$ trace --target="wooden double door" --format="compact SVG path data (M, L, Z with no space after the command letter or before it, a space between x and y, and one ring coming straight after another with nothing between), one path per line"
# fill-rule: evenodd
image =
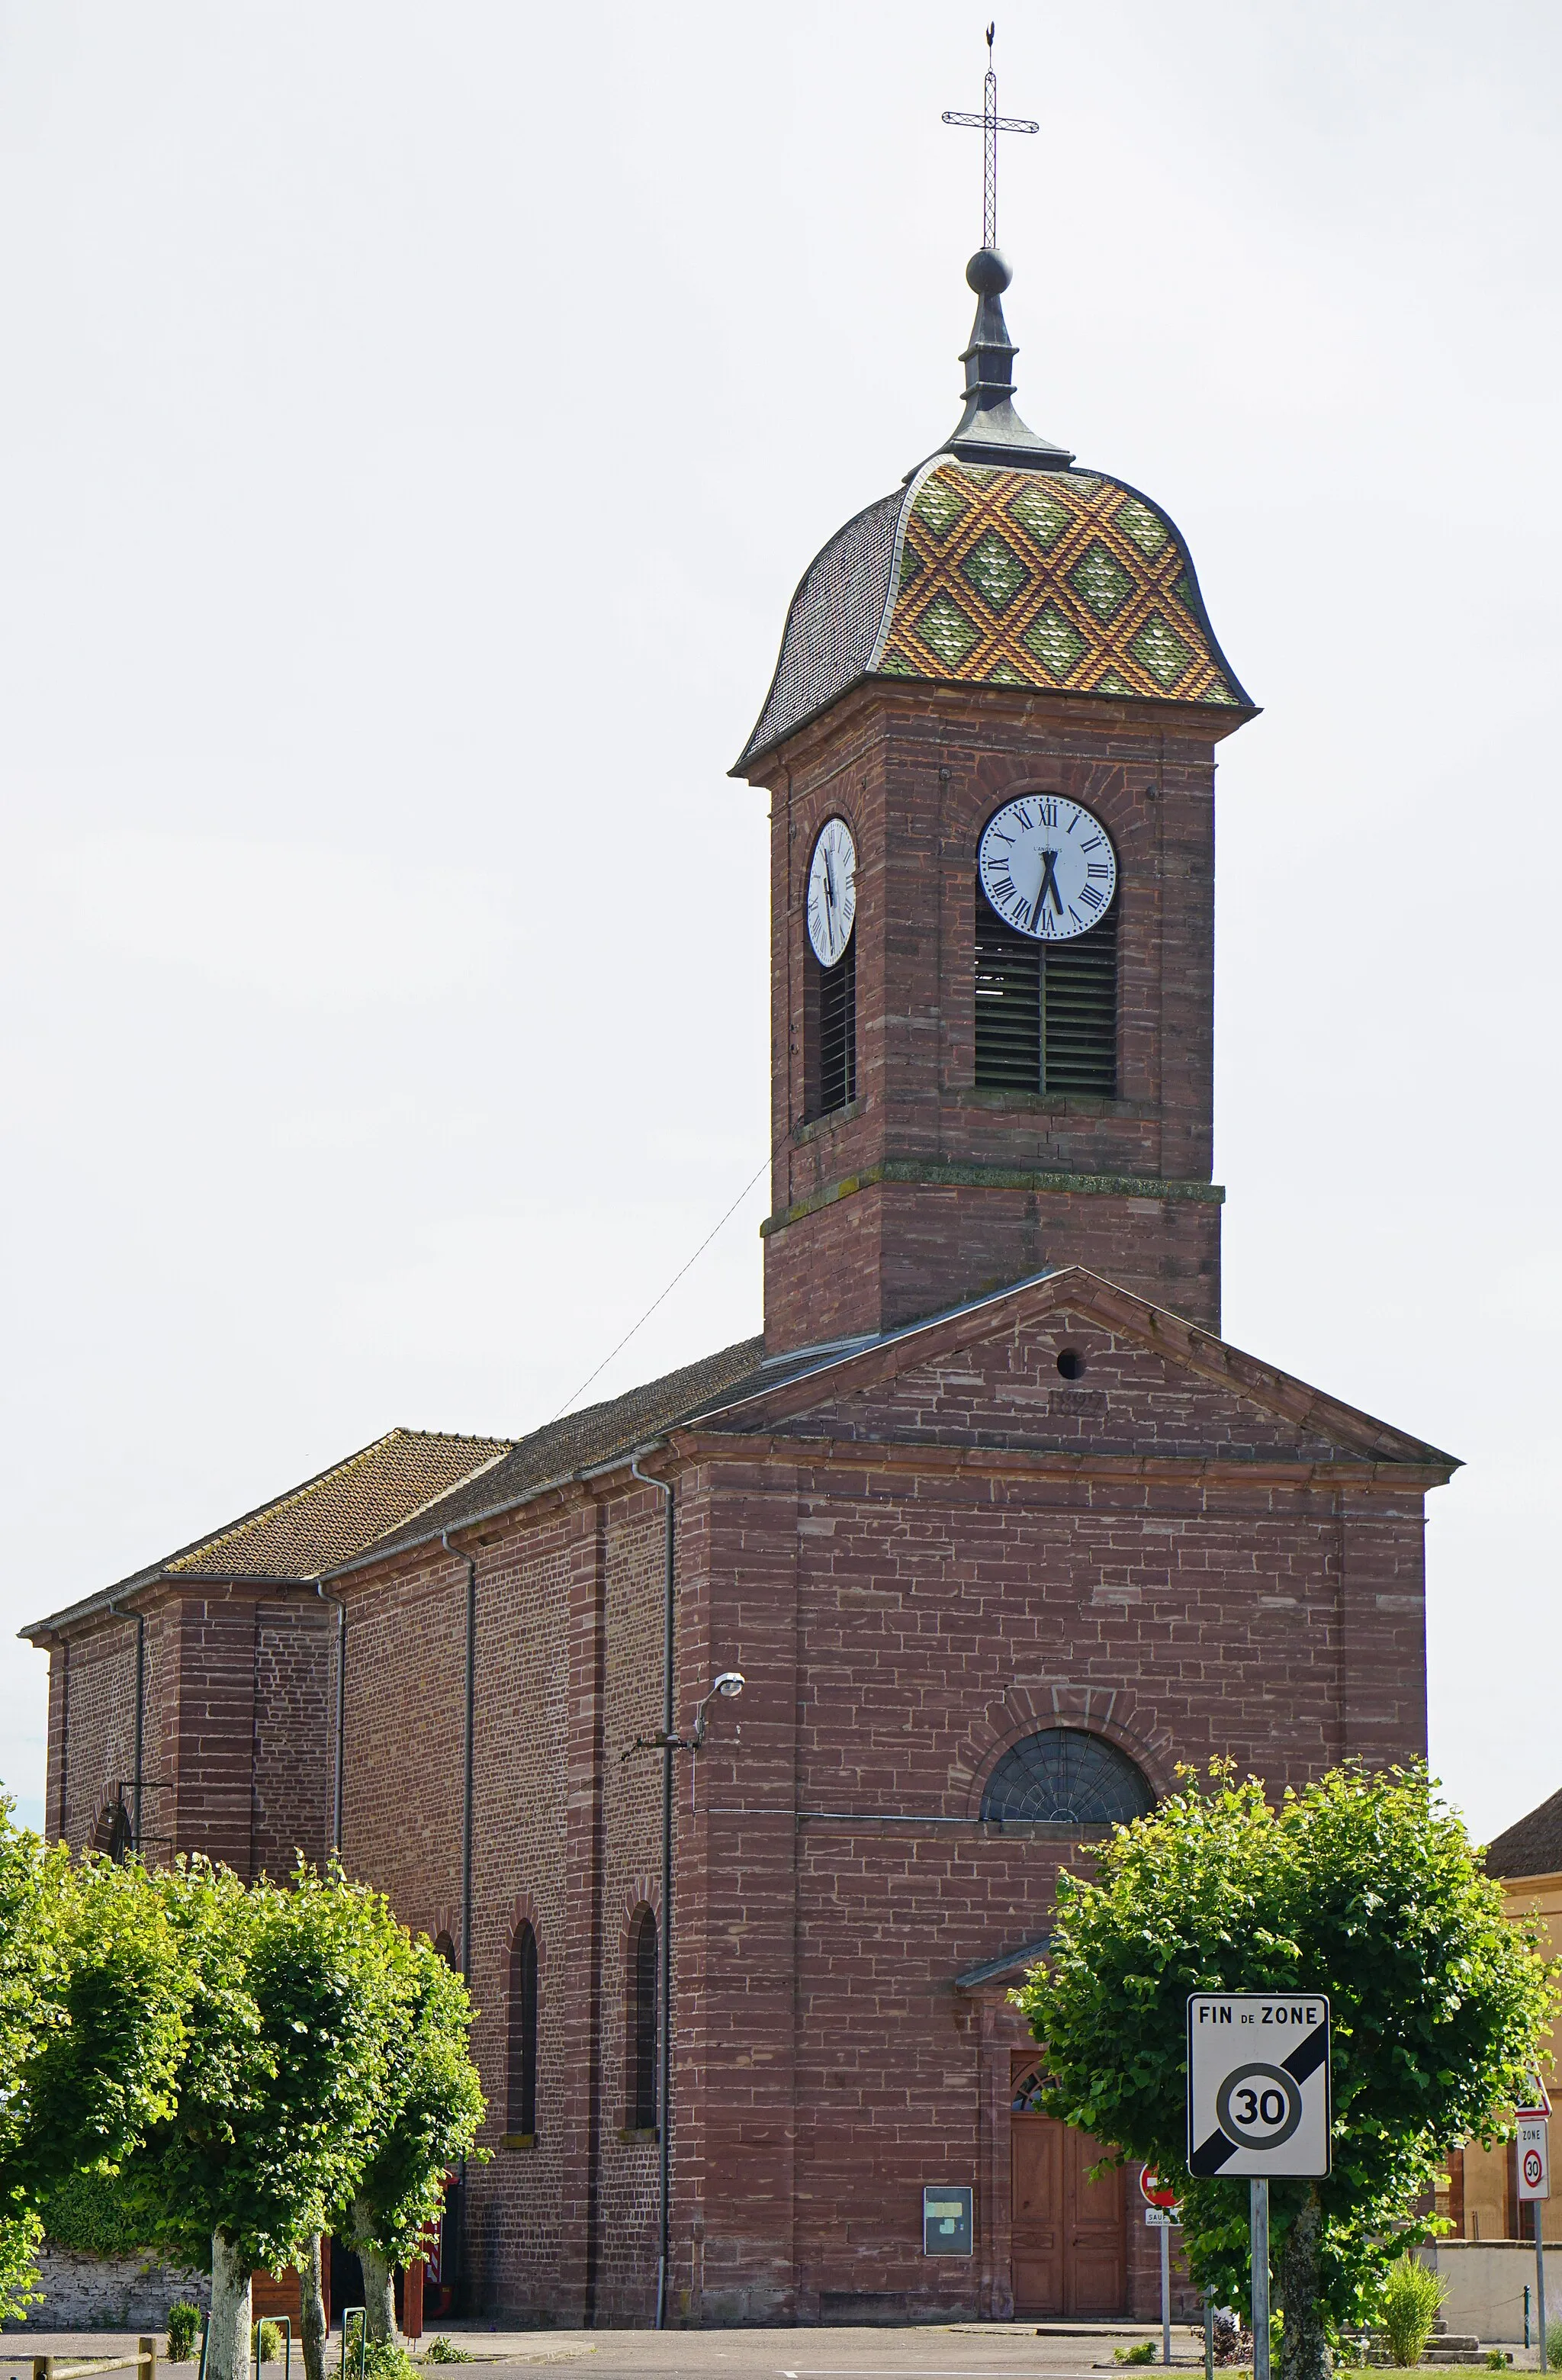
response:
M1015 2112L1011 2117L1012 2291L1016 2316L1119 2316L1126 2312L1125 2170L1116 2167L1093 2182L1086 2176L1105 2153L1095 2139L1039 2113Z

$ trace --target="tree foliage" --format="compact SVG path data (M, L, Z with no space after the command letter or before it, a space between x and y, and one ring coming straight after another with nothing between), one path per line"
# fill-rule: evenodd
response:
M13 1826L9 1802L0 1802L0 2313L19 2313L32 2299L30 2282L45 2205L74 2177L111 2177L151 2124L167 2114L183 2044L188 1981L155 1890L142 1871L93 1857L76 1864L60 1845L46 1852L35 1835Z
M384 1902L333 1866L322 1875L301 1862L288 1887L245 1886L230 1872L193 1859L156 1877L192 1986L184 2049L171 2110L151 2127L127 2171L130 2185L147 2204L154 2244L182 2262L205 2265L219 2231L247 2265L280 2270L293 2260L307 2234L319 2229L363 2162L384 2076L394 1997Z
M1248 2289L1247 2183L1187 2176L1185 2159L1186 1999L1194 1991L1327 1992L1333 2015L1333 2169L1325 2180L1271 2185L1271 2228L1285 2308L1287 2372L1315 2371L1322 2345L1304 2342L1324 2312L1340 2325L1363 2319L1415 2203L1430 2192L1439 2159L1461 2139L1493 2137L1535 2065L1556 1991L1532 1927L1505 1921L1499 1888L1480 1871L1462 1826L1421 1768L1374 1776L1340 1769L1272 1804L1259 1783L1216 1762L1205 1783L1183 1770L1181 1791L1104 1846L1095 1882L1061 1876L1050 1953L1020 1995L1031 2029L1047 2048L1047 2110L1155 2167L1180 2189L1188 2263L1196 2284L1238 2305Z
M387 2266L407 2256L439 2203L444 2172L470 2150L484 2102L466 2048L472 2014L464 1985L425 1941L414 1942L382 1894L301 1861L285 1888L244 1884L232 1872L195 1858L157 1872L93 1856L76 1861L16 1827L0 1801L0 2317L23 2312L43 2222L66 2241L102 2253L144 2247L213 2276L210 2380L234 2380L248 2360L249 2271L303 2262L327 2224L354 2232Z
M373 2243L393 2265L404 2264L417 2252L420 2234L441 2210L445 2176L471 2153L486 2105L468 2046L473 2013L466 1985L426 1937L413 1942L403 1936L398 1946L398 1977L402 1991L385 2090L374 2123L368 2156L355 2184L354 2200L371 2217Z

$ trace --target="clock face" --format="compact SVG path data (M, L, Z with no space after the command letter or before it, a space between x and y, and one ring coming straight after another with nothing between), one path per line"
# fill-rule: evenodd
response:
M1089 810L1058 795L1029 794L1009 803L987 823L979 844L978 866L983 891L993 908L1012 929L1039 941L1061 941L1081 935L1099 921L1114 897L1117 877L1115 854L1106 830Z
M855 912L854 880L856 855L853 835L845 820L838 816L827 820L816 843L809 871L806 909L809 941L821 966L831 967L841 960L851 936Z

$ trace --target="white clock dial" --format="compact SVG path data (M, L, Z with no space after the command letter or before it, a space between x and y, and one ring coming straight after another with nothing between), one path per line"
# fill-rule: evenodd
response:
M855 911L854 878L856 863L854 841L846 821L838 816L830 818L821 830L814 849L808 879L806 914L809 941L821 966L834 966L842 958L852 932Z
M993 908L1016 930L1039 941L1060 941L1083 934L1101 919L1115 895L1117 872L1115 854L1106 830L1089 810L1059 795L1030 793L1009 803L987 823L979 844L978 866L983 891Z

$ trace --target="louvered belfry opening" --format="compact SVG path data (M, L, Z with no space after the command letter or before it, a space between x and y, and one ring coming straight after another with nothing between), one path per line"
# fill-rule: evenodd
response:
M1087 933L1057 944L1039 943L1011 929L993 912L978 887L975 945L975 1087L1067 1096L1116 1097L1117 908Z
M818 1024L817 1113L824 1116L849 1104L856 1096L855 1001L855 937L854 931L840 960L831 967L819 969L817 1013Z

